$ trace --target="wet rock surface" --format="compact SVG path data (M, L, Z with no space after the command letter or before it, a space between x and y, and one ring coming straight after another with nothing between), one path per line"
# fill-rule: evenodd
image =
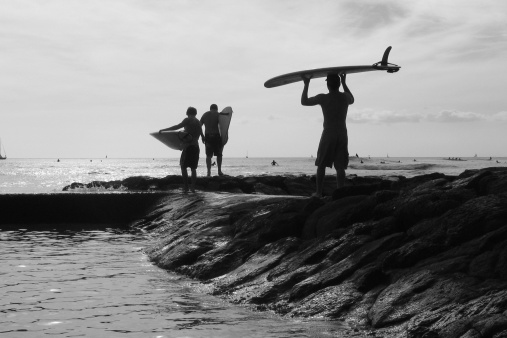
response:
M306 197L314 191L312 177L210 178L199 181L200 192L194 194L173 194L159 200L149 213L134 225L150 232L154 243L145 251L158 266L201 280L209 292L235 303L247 304L262 310L271 310L286 316L313 317L342 320L374 337L507 337L507 167L465 172L458 176L446 176L438 173L411 178L395 177L384 178L348 177L346 187L333 191L334 177L327 177L327 198L321 199ZM130 189L163 190L168 188L176 178L169 177L164 179L133 178L121 183Z
M282 195L309 196L315 192L315 176L302 175L284 176L231 176L226 175L222 176L197 177L196 190L210 192L225 192L245 194ZM155 178L144 176L131 177L123 180L109 181L95 181L88 183L75 182L63 188L63 191L75 191L81 189L122 190L135 191L167 191L180 189L183 185L183 179L181 175L169 175L163 178ZM349 181L355 186L363 186L375 189L381 184L389 186L405 178L392 176L389 181L375 176L365 177L349 176ZM336 179L332 176L326 176L324 183L324 195L331 196L336 187Z

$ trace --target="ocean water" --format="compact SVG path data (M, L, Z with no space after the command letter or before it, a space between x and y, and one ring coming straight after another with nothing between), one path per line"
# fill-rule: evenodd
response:
M147 176L160 178L169 175L181 175L178 158L167 159L154 158L144 159L61 159L58 163L56 159L9 159L0 161L0 194L11 193L40 193L61 192L63 187L74 182L88 183L94 181L104 181L119 180L134 176ZM367 158L351 157L347 175L371 176L379 176L400 175L408 177L435 172L439 172L451 175L457 175L467 169L479 169L488 167L507 166L507 158L462 158L458 160L434 157L408 158ZM224 158L222 170L225 174L233 176L274 175L297 175L301 174L314 175L316 169L313 158ZM197 173L201 176L206 175L205 159L201 157ZM270 165L274 159L280 165L274 166ZM217 175L216 165L212 170L212 175ZM334 174L334 170L328 169L327 174Z
M222 300L199 291L200 283L162 270L151 264L141 250L148 239L142 234L119 228L87 228L69 225L65 230L0 229L0 337L11 338L56 336L61 337L142 337L165 338L186 337L219 338L342 337L348 336L346 327L339 322L283 319L269 313L252 311L247 308L229 304Z

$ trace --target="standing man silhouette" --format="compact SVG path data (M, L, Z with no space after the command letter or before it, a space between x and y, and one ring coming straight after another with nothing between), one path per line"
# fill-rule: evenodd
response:
M210 111L204 113L200 120L201 125L205 126L205 135L203 139L203 143L205 144L206 154L207 176L211 176L211 160L214 154L217 157L216 161L218 169L218 175L222 176L223 174L221 170L222 160L222 152L223 148L221 136L219 130L218 108L216 104L212 104L210 107Z
M197 112L196 108L192 107L188 107L186 114L187 116L181 123L168 128L162 129L158 132L161 133L164 131L172 131L184 128L184 131L191 135L190 141L184 141L182 153L180 157L180 164L184 185L183 192L188 193L188 177L187 168L191 168L191 191L195 194L196 176L197 178L196 169L198 165L200 149L198 141L200 136L202 136L202 131L200 121L196 118Z
M320 141L317 156L315 163L317 167L316 180L316 192L313 196L322 197L323 184L326 167L330 167L334 164L337 176L337 188L343 187L345 178L345 169L347 168L349 160L348 147L348 138L346 125L346 121L348 106L354 103L354 98L346 84L346 74L328 74L326 80L329 93L325 94L319 94L313 97L308 98L308 90L311 77L303 77L304 87L301 98L301 104L305 106L311 106L320 105L324 118L323 130ZM339 92L340 82L342 83L344 92Z

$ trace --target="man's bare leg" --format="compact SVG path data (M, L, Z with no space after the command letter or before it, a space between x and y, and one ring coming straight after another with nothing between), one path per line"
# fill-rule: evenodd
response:
M217 160L218 172L219 176L222 176L223 174L221 169L222 161L222 156L217 156Z
M337 187L338 189L343 187L344 186L345 178L345 172L344 168L340 168L336 167L335 170L336 168L337 178L336 176L337 183Z
M183 176L184 185L183 192L188 192L188 176L187 169L182 166L181 168L182 178Z
M207 172L207 176L211 176L211 159L213 158L209 157L206 157Z
M196 170L195 168L191 168L191 190L194 194L195 193L196 177Z
M316 193L312 196L321 197L322 197L323 185L325 175L325 171L326 169L325 165L319 165L317 169L316 178Z

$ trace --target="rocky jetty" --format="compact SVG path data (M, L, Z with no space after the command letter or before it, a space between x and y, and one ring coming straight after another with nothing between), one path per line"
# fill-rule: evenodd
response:
M327 193L333 197L321 199L307 197L314 189L314 180L309 176L287 177L239 177L201 178L198 182L200 191L195 194L170 194L157 200L145 217L135 222L135 226L150 233L154 242L145 250L150 258L161 267L201 280L205 291L225 298L232 302L272 311L285 316L311 317L342 320L369 337L507 337L507 168L491 168L483 170L467 171L458 176L448 176L436 173L407 179L402 177L348 177L346 187L333 191L334 177L327 178ZM172 189L182 184L176 176L159 179L138 177L118 182L94 182L92 186L126 187L126 189L156 191Z
M200 191L211 192L215 192L219 191L224 192L246 194L285 195L310 196L315 190L315 177L306 175L280 176L233 176L223 175L225 176L197 177L196 189ZM124 180L108 181L95 181L88 183L83 183L75 182L63 188L63 191L71 191L93 189L109 190L148 191L167 191L179 189L183 186L183 179L181 175L170 175L163 178L155 178L144 176L131 177ZM328 176L325 180L325 186L324 193L331 196L336 186L336 181L334 177ZM368 182L368 184L378 183L381 179L374 177L364 178L354 177L353 182L357 184ZM396 180L399 178L392 178Z

